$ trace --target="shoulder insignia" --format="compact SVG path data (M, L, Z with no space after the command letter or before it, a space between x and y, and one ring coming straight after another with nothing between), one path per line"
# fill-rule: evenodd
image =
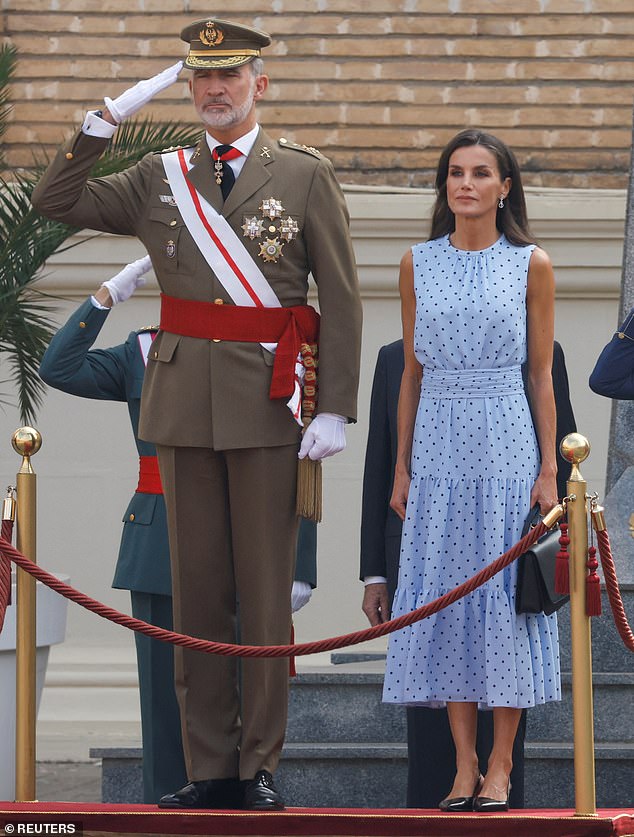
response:
M159 331L160 327L159 325L150 325L139 328L137 331L138 334Z
M285 138L280 138L277 143L282 147L289 148L307 153L317 157L322 157L321 152L317 149L315 147L293 142Z
M165 148L157 152L157 153L161 154L168 153L179 150L178 149L192 147L190 146L170 146L172 147Z

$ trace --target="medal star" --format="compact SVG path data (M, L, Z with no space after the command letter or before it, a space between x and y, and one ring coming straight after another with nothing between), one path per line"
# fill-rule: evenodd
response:
M272 197L271 198L263 200L259 208L265 218L266 217L271 219L280 218L284 210L281 201L280 201Z
M277 262L282 254L283 242L280 242L277 238L273 239L269 238L260 244L259 256L261 256L265 262Z
M263 231L264 223L263 219L259 219L255 216L250 217L245 217L242 227L244 237L248 237L252 240L260 237Z
M292 218L289 217L280 219L280 236L286 241L294 240L298 236L299 229L297 221Z

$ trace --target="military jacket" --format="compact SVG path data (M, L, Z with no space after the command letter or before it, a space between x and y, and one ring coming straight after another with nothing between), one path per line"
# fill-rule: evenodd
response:
M316 151L271 139L262 129L225 204L219 186L215 181L210 151L204 135L193 153L189 180L206 200L227 219L273 288L283 306L306 304L310 274L316 282L320 314L319 389L317 412L335 412L355 421L360 349L361 305L345 200L329 161ZM270 400L269 393L273 356L257 343L217 342L160 332L155 341L146 375L140 425L141 437L159 444L212 447L216 450L292 444L299 440L299 429L283 399ZM89 180L89 171L108 141L78 132L60 151L34 191L32 200L37 211L71 225L138 237L149 251L161 290L168 295L192 300L232 302L198 249L173 202L160 154L150 154L122 173ZM279 202L295 233L289 241L279 236L279 219L266 219L262 207L269 198ZM261 255L261 243L268 238L283 242L279 257L266 261ZM245 230L253 229L253 219L263 221L262 234L252 238Z
M53 338L42 359L39 374L45 382L56 389L81 397L102 400L126 402L137 449L139 456L155 456L155 446L138 438L138 428L145 364L138 338L139 331L131 332L125 343L106 349L91 349L110 311L96 308L89 299L80 306ZM123 529L113 587L146 593L171 595L171 575L165 503L162 495L134 492L123 517ZM295 579L316 586L316 523L301 519L299 530Z

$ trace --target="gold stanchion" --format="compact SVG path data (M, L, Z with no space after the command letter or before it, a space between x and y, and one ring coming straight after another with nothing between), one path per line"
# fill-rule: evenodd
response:
M17 573L16 620L16 780L15 801L34 801L36 792L35 771L36 737L36 579L18 567ZM30 457L41 448L41 434L29 426L17 429L12 438L12 444L17 453L22 456L22 465L16 476L17 498L17 549L32 561L36 562L36 476L31 466Z
M560 445L562 456L573 465L567 488L569 500L567 506L570 541L570 611L571 633L575 797L575 815L591 816L596 815L595 771L593 724L593 697L590 617L586 616L586 588L588 537L586 492L587 486L577 466L588 457L590 446L588 440L577 432L564 437Z

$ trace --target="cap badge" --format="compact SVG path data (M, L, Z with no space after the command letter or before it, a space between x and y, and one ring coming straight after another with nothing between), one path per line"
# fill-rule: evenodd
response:
M224 32L212 21L208 21L200 32L199 35L200 41L207 46L212 47L219 46L224 40Z

